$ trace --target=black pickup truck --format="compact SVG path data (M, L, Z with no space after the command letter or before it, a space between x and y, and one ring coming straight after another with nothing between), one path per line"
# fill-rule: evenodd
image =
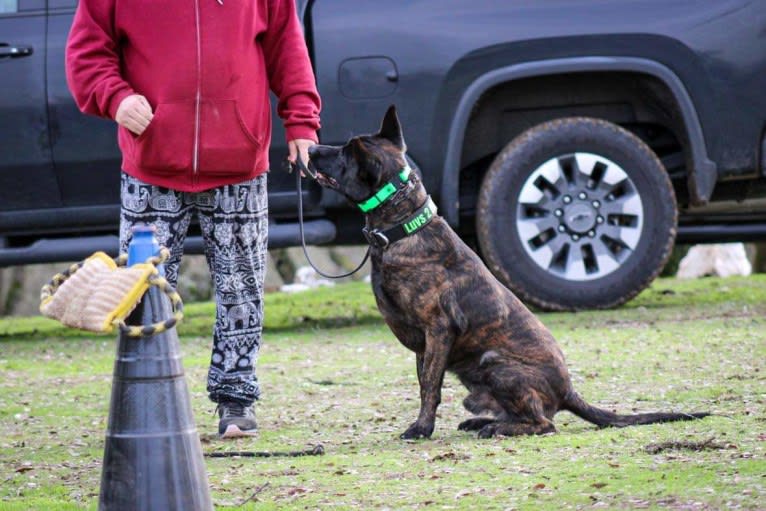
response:
M495 274L526 301L549 310L615 306L634 296L660 272L674 243L766 239L766 0L503 0L466 2L455 0L297 0L324 105L322 143L339 144L353 134L375 131L386 107L396 103L403 124L411 163L419 169L442 214L481 255ZM77 0L0 0L0 266L79 259L101 248L113 253L117 247L119 158L113 122L83 116L75 107L65 84L63 50ZM337 195L307 182L304 191L309 243L361 243L361 217ZM297 204L294 179L275 168L270 175L271 247L297 245ZM271 161L283 161L286 150L280 123L276 118ZM192 236L186 249L198 252L201 241Z

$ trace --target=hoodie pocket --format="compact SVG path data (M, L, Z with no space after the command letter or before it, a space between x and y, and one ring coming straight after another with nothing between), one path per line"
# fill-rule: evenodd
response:
M236 100L206 100L201 103L200 121L199 169L200 173L213 173L223 175L248 174L254 171L260 148L260 143L248 128L241 115Z
M134 160L137 165L144 168L149 168L168 173L177 173L191 169L192 165L194 145L194 103L189 101L173 103L160 103L155 110L153 118L145 130L134 141Z

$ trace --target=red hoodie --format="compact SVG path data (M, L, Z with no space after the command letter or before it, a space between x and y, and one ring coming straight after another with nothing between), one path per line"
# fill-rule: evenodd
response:
M278 113L284 121L288 140L299 138L317 140L320 103L311 66L293 0L80 0L67 44L66 69L69 86L81 111L113 119L120 102L131 93L144 95L152 107L155 117L139 137L120 126L117 137L123 156L122 170L144 182L182 191L198 191L250 179L268 170L268 150L271 134L270 87L279 98Z

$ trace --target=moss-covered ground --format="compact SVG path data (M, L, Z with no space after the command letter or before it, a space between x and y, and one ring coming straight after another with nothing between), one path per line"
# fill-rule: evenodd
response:
M266 303L266 332L257 369L264 393L257 407L260 435L253 439L222 441L215 438L217 419L204 391L214 306L208 303L187 305L187 317L179 331L192 404L204 451L295 451L322 444L324 456L205 458L213 501L218 509L725 509L766 509L766 275L743 278L684 281L661 279L627 305L615 310L539 315L563 347L578 391L592 403L618 411L711 411L716 415L699 421L601 430L565 412L555 417L559 433L540 437L481 439L455 428L467 415L460 404L466 392L455 378L447 377L433 439L413 442L397 438L417 414L419 398L413 355L403 348L381 321L368 285L355 283L295 295L269 294ZM95 336L67 329L50 320L36 317L0 319L0 510L77 510L97 507L115 347L114 336Z

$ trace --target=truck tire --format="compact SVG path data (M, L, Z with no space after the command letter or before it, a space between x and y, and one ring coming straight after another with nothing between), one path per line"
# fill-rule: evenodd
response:
M524 301L545 310L577 310L615 307L634 297L660 273L672 251L677 227L677 211L675 195L668 175L656 154L639 138L615 124L594 118L575 117L552 120L529 129L510 142L495 158L481 184L477 214L477 235L481 252L491 271Z

